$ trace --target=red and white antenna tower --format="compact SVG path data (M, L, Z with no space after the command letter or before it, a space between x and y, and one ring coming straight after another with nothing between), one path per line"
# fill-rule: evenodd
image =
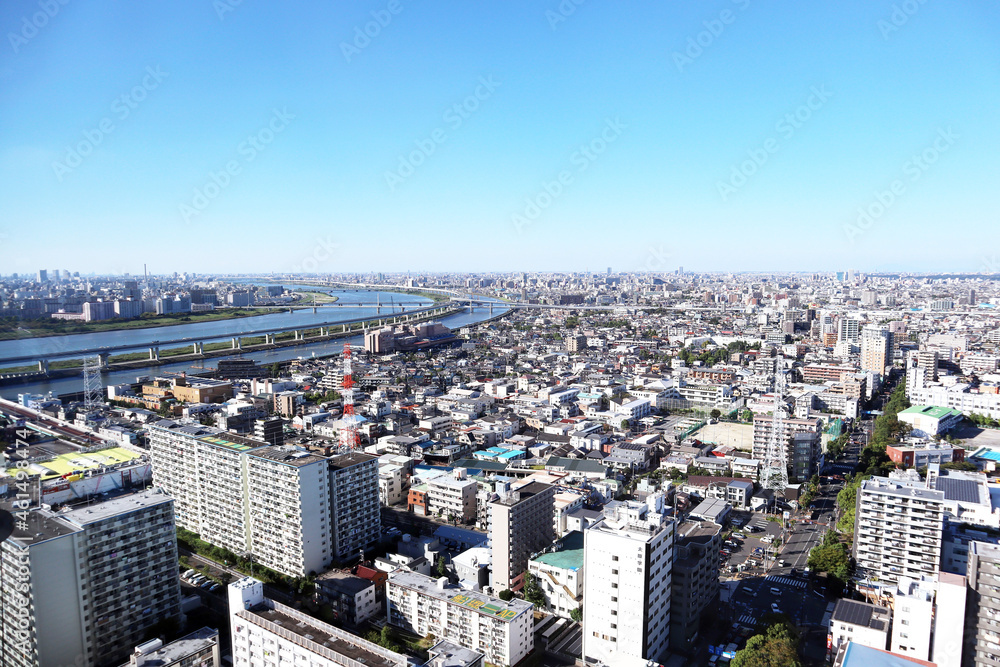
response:
M341 450L350 451L357 449L359 442L357 418L354 410L352 369L351 360L351 349L349 344L345 342L343 356L343 369L342 392L343 405L342 426L339 433L339 443Z

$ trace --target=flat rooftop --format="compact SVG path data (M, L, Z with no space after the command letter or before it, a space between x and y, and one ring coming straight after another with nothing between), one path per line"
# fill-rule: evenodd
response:
M531 560L564 570L578 570L583 567L584 557L584 535L582 531L572 531L556 543L560 546L555 551L543 553Z
M15 528L10 538L11 541L27 546L64 536L80 531L78 527L64 521L51 512L43 510L33 510L19 517L15 524Z
M331 457L329 460L330 467L337 469L343 469L368 462L368 461L377 460L378 457L358 452L352 452Z
M82 472L103 466L113 466L140 458L140 454L124 448L116 447L88 453L81 453L77 451L60 454L48 461L32 463L26 471L30 474L38 474L43 481ZM16 469L8 468L6 473L12 476L16 474Z
M127 493L98 502L82 504L71 510L58 513L58 517L81 527L94 522L102 521L115 516L149 508L160 504L173 502L173 498L157 489L152 489L135 493Z
M203 627L189 634L163 646L155 651L144 654L142 664L151 667L162 665L171 665L182 660L187 657L210 648L218 644L219 634L217 630L207 627Z
M832 621L865 627L880 631L888 631L889 627L890 614L887 609L871 604L847 599L842 599L837 602L832 615Z
M263 620L278 626L297 636L300 645L310 650L325 649L370 667L408 667L405 656L396 654L314 619L304 614L300 614L277 603L272 608L258 607L251 610L239 610L235 616L260 626L259 620Z
M294 467L300 467L326 460L326 457L320 456L296 446L287 445L269 446L254 450L250 455Z
M473 610L480 614L493 617L508 622L525 613L532 613L534 605L523 600L513 599L508 602L478 592L451 587L440 588L436 579L412 571L398 570L389 576L389 583L413 590L425 595Z

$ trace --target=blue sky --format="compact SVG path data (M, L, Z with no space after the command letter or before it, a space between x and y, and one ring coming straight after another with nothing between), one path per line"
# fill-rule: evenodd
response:
M980 271L995 256L1000 186L1000 10L995 3L867 0L797 5L750 0L702 2L517 1L478 3L384 0L351 3L215 1L133 3L11 0L0 7L0 274L55 268L98 272L181 271L604 270L838 270Z

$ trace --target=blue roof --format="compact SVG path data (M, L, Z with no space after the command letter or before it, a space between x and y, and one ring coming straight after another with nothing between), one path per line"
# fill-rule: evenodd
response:
M841 667L912 667L918 665L926 664L926 662L913 660L909 658L852 642L849 642Z

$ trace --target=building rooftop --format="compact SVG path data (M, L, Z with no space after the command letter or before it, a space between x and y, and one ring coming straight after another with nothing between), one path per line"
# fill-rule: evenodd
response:
M371 461L377 461L377 457L359 452L351 452L331 457L329 460L330 467L336 469L344 469Z
M866 627L880 631L888 631L890 616L887 609L872 604L846 599L841 599L836 603L831 619L832 621Z
M916 665L927 667L935 667L934 663L908 657L869 647L849 641L841 649L834 663L834 667L912 667Z
M192 655L218 644L219 631L208 627L203 627L189 634L148 653L141 650L144 645L136 646L136 652L142 651L142 667L156 667L162 665L172 665Z
M252 452L252 456L258 457L294 467L300 467L326 460L326 458L312 453L308 451L292 445L282 445L278 446L263 447Z
M916 405L899 412L898 414L916 414L937 419L941 419L950 415L962 415L961 411L945 407L920 405Z
M66 476L103 466L113 466L139 458L140 454L124 448L116 447L87 453L75 452L62 453L47 461L35 463L31 463L27 470L28 474L38 474L43 481ZM7 470L8 475L14 476L17 471L12 468Z
M405 656L391 652L371 643L335 628L276 602L271 602L267 605L256 607L250 610L241 610L235 613L235 617L274 631L260 621L272 624L285 632L277 632L307 649L322 654L329 652L336 654L333 658L342 664L344 657L369 667L408 667Z
M59 513L59 517L80 527L116 516L148 508L160 504L173 502L173 498L158 488L135 493L128 493L99 502L81 505L71 510Z
M508 602L477 592L446 586L442 588L438 580L415 572L399 570L389 575L389 583L402 586L439 600L444 600L451 604L461 606L475 611L480 614L496 618L508 622L523 614L531 614L534 608L533 604L515 598Z
M198 438L198 441L221 448L241 453L251 451L255 449L268 446L266 443L242 437L233 433L222 431L218 431L209 435L205 435Z
M572 531L558 541L555 551L547 551L533 558L532 560L557 568L567 570L578 570L583 567L584 557L584 533L580 531Z
M78 527L66 522L47 510L33 510L17 517L10 540L25 546L29 546L52 539L65 536L79 531Z

